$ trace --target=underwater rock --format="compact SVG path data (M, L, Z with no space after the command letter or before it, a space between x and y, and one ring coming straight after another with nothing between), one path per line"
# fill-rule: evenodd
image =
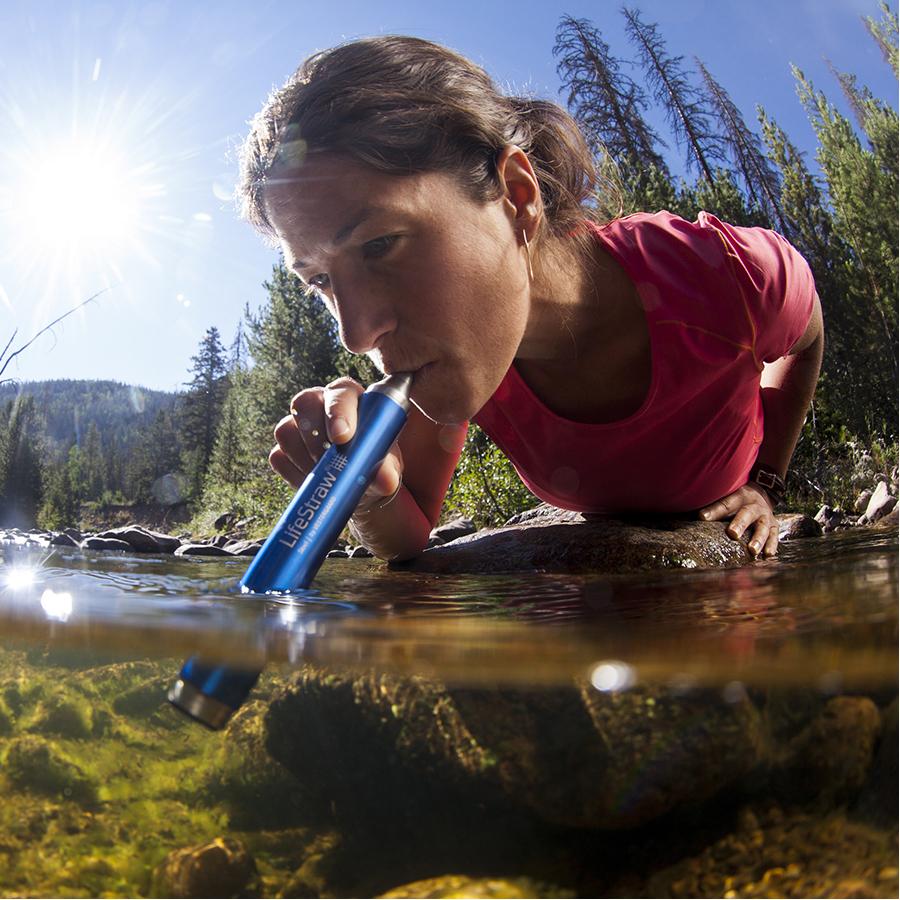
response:
M742 565L751 559L744 542L731 540L725 533L725 523L697 521L685 518L654 518L621 520L591 516L543 505L514 517L503 527L483 530L426 550L412 561L392 565L418 572L465 573L530 571L557 572L613 572L642 571L664 568L706 568Z
M80 547L80 541L69 535L64 533L60 533L53 536L50 540L50 545L54 546Z
M753 769L761 760L759 715L745 695L734 703L725 702L717 692L697 692L682 696L644 688L609 695L584 684L545 690L450 689L435 680L368 674L354 677L330 674L308 666L270 704L265 720L268 751L301 781L311 798L328 805L333 799L343 814L377 813L380 822L390 813L398 830L424 820L452 822L470 808L529 815L539 822L578 828L625 828L648 822L676 808L705 800Z
M372 552L366 547L360 544L349 551L349 558L372 558L373 556Z
M382 898L475 898L479 900L490 898L564 898L575 897L573 893L533 881L527 878L478 878L461 875L448 875L439 877L426 879L401 886L379 895L378 900Z
M303 862L290 877L277 896L284 898L313 898L334 896L335 874L341 882L354 881L346 877L348 869L352 870L356 861L342 852L341 839L337 833L331 832L316 836L305 849ZM337 896L363 896L365 891L344 888L338 891ZM339 877L342 869L345 878Z
M854 813L877 827L886 828L896 827L898 816L898 702L896 697L883 713L883 725L881 738L866 782L853 809Z
M41 703L35 720L29 730L47 734L53 734L63 737L77 739L91 738L93 730L90 710L85 704L76 702L66 697L51 696Z
M206 777L204 789L207 796L221 802L229 812L229 823L233 828L252 829L283 827L295 823L303 808L304 795L300 781L267 753L263 720L266 704L259 700L252 700L243 706L228 723L215 765Z
M112 708L118 714L130 717L147 718L161 707L165 705L170 679L154 677L139 683L115 696L112 702Z
M42 794L71 800L87 807L95 806L98 802L98 785L76 764L69 760L45 740L34 735L24 735L12 740L8 746L1 771L15 787Z
M645 885L627 895L614 889L608 896L673 897L785 897L789 898L838 897L886 898L897 897L897 867L896 832L878 831L850 820L840 811L825 815L783 811L775 806L765 809L744 811L735 830L710 844L698 854L651 873Z
M332 549L326 554L326 558L349 558L349 554L346 550L340 549Z
M778 516L779 530L779 541L786 541L804 538L821 536L823 529L821 523L808 515L798 513Z
M874 749L881 732L881 718L877 706L867 697L838 696L830 699L816 718L783 748L779 765L773 776L773 784L778 796L789 802L815 802L821 805L832 805L853 800L864 785L872 764Z
M232 556L233 554L221 547L214 544L184 543L174 551L175 556L195 555L218 556Z
M256 864L242 842L233 838L218 838L208 844L176 850L169 854L154 872L154 894L161 897L182 898L231 898L242 892L257 875Z

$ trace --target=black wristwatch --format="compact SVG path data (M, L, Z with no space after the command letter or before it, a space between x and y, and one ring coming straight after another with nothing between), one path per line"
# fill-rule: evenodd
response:
M748 483L752 483L762 488L769 496L772 502L773 509L783 503L786 490L785 480L771 467L757 463L750 471L748 478Z

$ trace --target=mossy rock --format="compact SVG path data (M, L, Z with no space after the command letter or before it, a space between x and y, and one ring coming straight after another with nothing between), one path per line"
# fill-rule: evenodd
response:
M26 703L26 697L21 686L18 682L8 682L0 688L0 693L7 708L14 716L20 715L24 708Z
M8 780L14 787L62 799L68 799L87 807L96 806L99 802L98 785L78 765L67 758L47 741L35 735L24 735L12 740L7 747L2 770Z
M112 701L112 707L115 712L121 715L137 718L148 718L166 704L168 681L162 678L154 677L140 682L135 686L116 695Z
M379 898L472 898L476 900L499 898L565 898L574 897L572 893L525 878L475 878L462 875L448 875L422 880L398 887L380 895Z
M267 705L259 700L252 700L243 706L229 722L216 760L204 782L203 797L222 803L229 812L229 823L232 827L246 829L285 827L301 821L304 810L304 797L302 787L297 778L270 756L266 748L263 718Z
M175 898L229 898L244 894L245 890L257 877L257 869L254 860L242 843L234 838L218 838L208 844L180 849L170 853L154 872L153 891L155 896Z
M772 780L777 796L788 803L811 803L825 807L853 801L860 792L868 776L882 727L880 711L869 697L840 696L829 699L817 717L782 749Z
M46 698L38 708L37 714L29 729L44 734L50 734L73 739L85 739L92 736L93 731L91 709L85 704L59 695Z
M10 735L14 729L14 720L11 714L4 706L0 705L0 737L4 737Z

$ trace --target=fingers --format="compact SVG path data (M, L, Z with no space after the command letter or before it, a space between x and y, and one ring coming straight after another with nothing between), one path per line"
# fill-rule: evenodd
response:
M333 443L341 444L350 440L356 430L359 399L364 390L362 386L349 377L342 377L332 382L324 388L323 399L325 422L328 438Z
M702 519L706 521L719 521L732 515L741 507L742 501L738 493L733 493L700 510L699 514Z
M350 378L340 378L323 387L309 388L295 395L291 402L291 414L280 421L275 429L276 446L270 451L269 462L273 469L293 487L298 488L331 443L342 444L352 439L357 427L359 398L364 388ZM396 493L402 483L403 460L399 445L396 441L390 449L361 501L361 506L376 505Z
M358 506L358 512L366 512L384 504L385 498L389 498L396 494L402 484L403 461L399 445L395 442L374 476L373 480L362 497Z
M280 447L274 447L269 455L269 462L274 471L295 489L299 488L305 478L307 473L296 466Z
M733 539L738 540L752 527L748 542L748 549L753 557L763 556L768 557L777 555L779 527L769 504L755 490L741 489L700 510L699 516L706 521L719 521L731 516L732 520L726 529L726 534Z

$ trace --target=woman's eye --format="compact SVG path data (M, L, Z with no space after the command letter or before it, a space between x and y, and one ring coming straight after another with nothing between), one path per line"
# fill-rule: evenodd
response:
M398 235L386 235L367 242L363 245L363 254L366 259L375 259L380 258L386 255L394 245L398 239Z

